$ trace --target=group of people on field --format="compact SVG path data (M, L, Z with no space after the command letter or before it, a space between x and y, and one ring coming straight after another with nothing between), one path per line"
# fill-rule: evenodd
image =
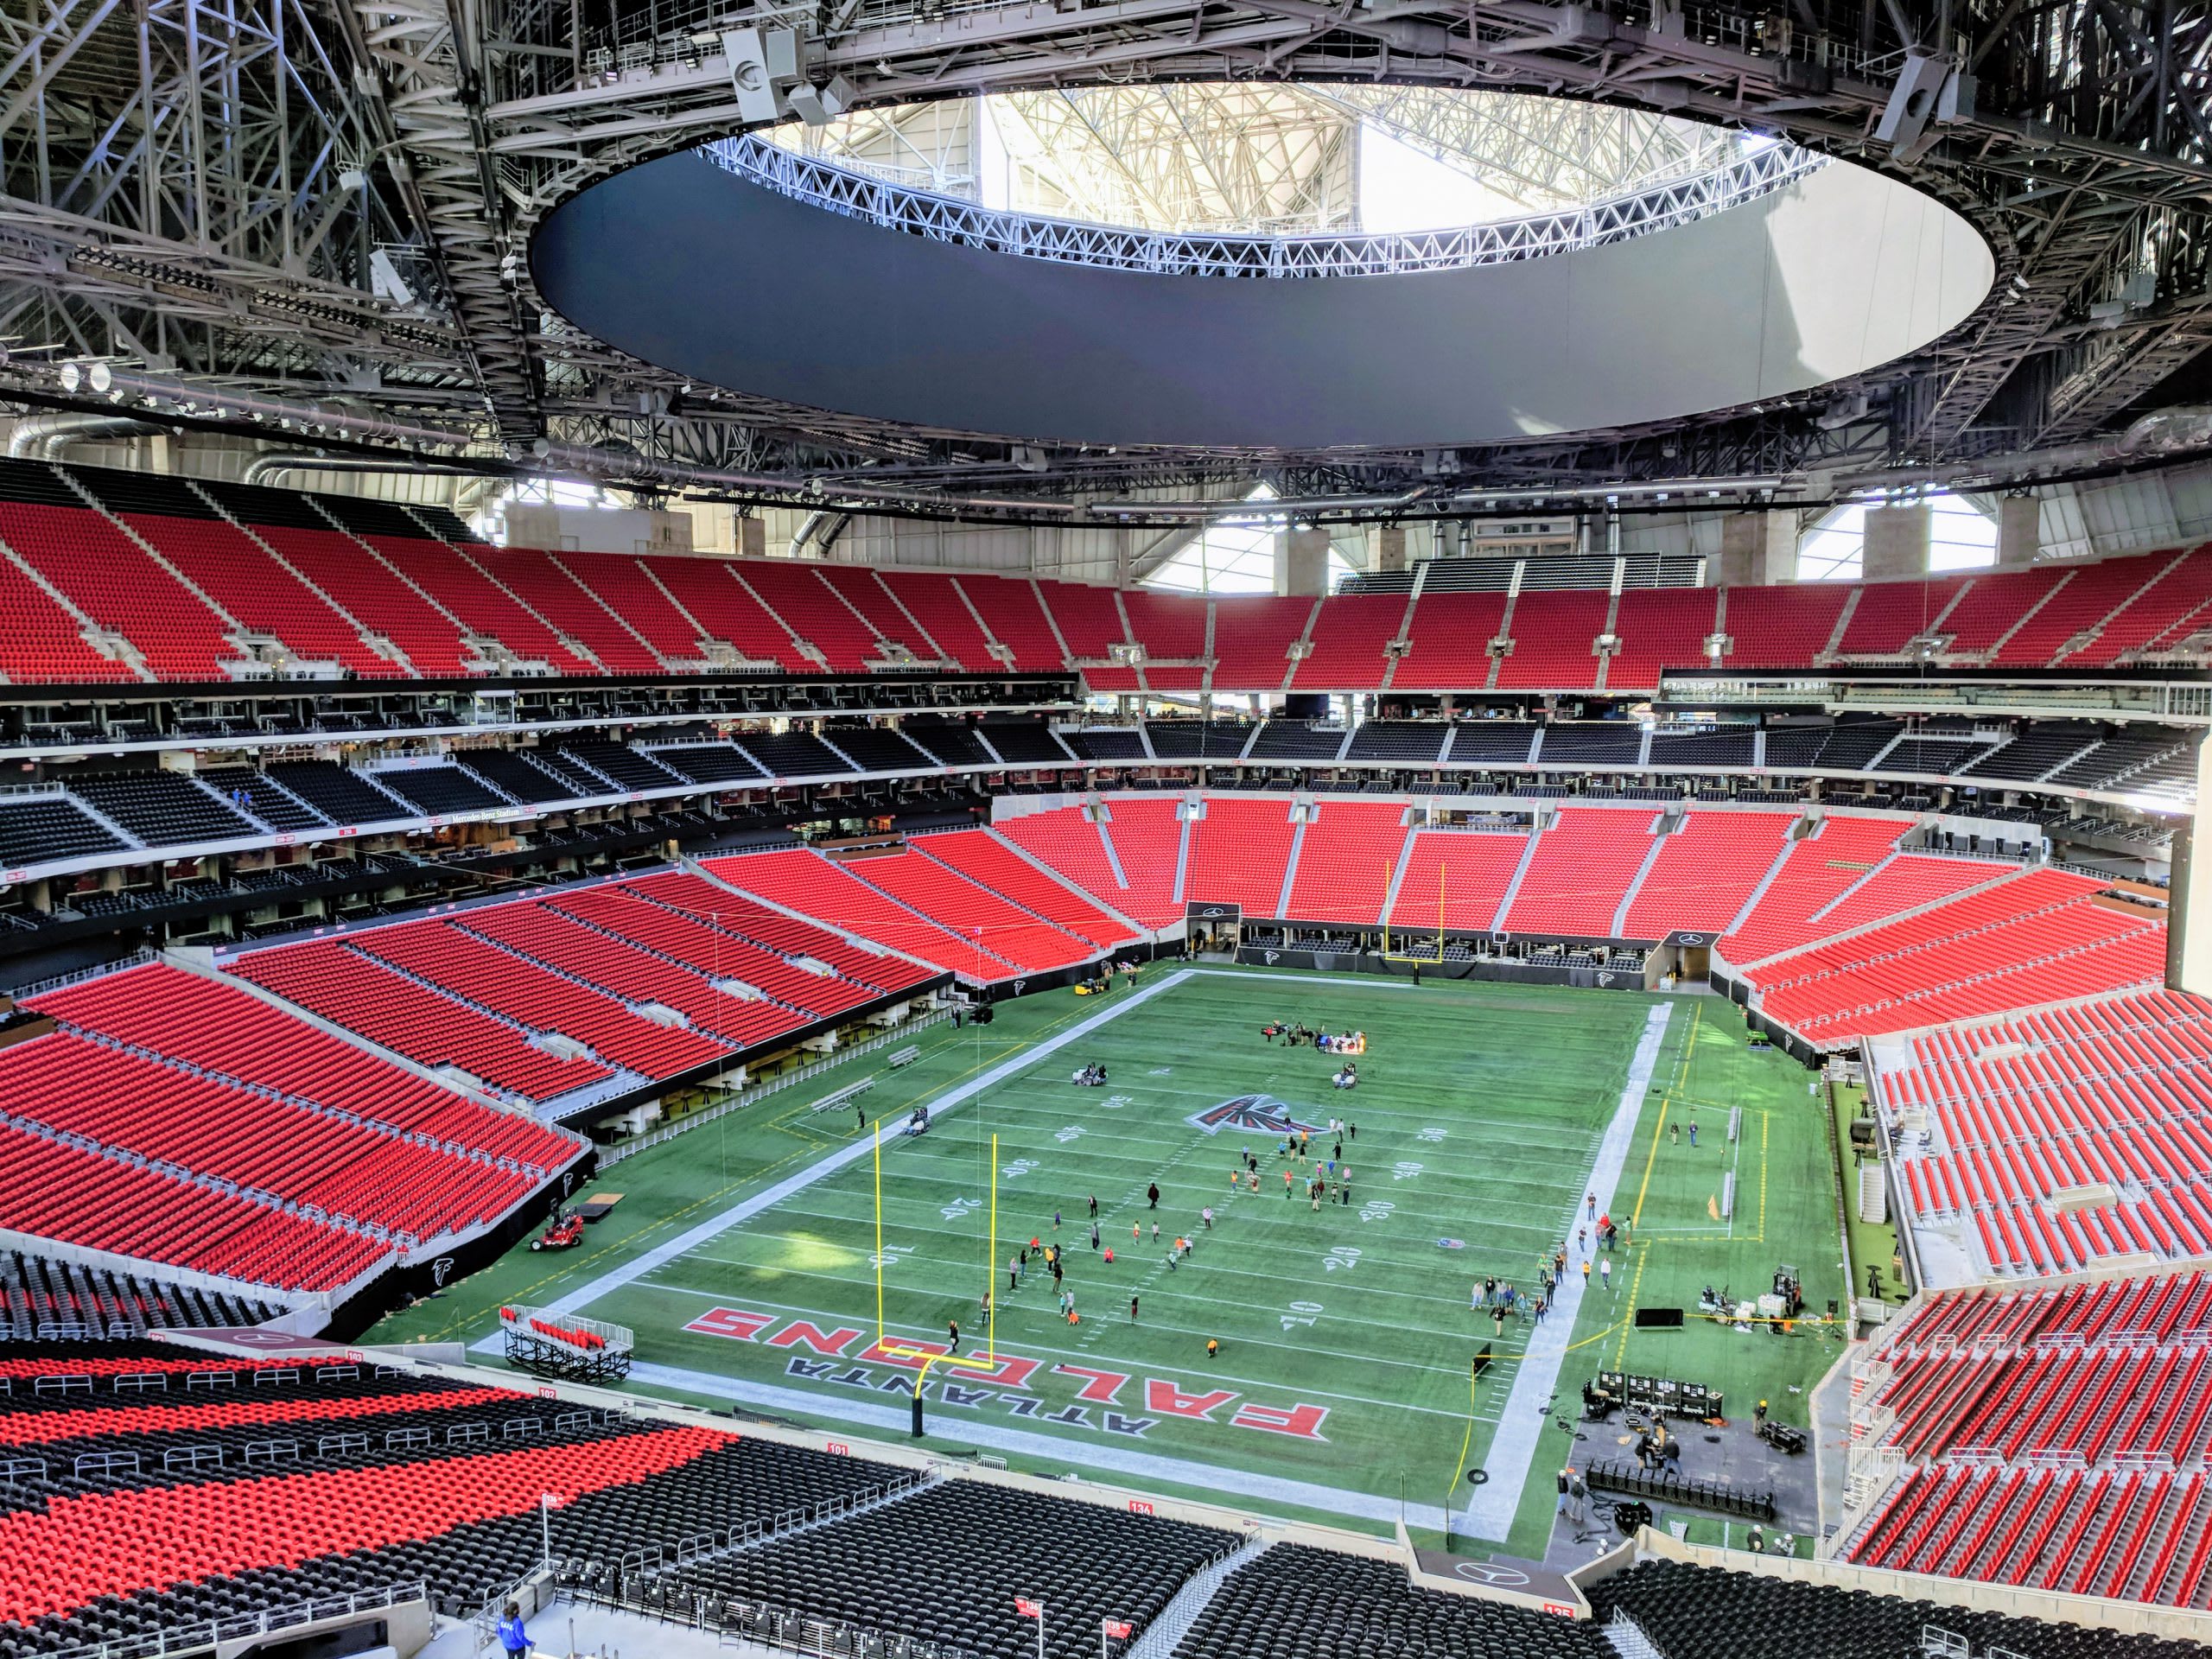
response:
M1599 1207L1595 1191L1586 1193L1585 1216L1571 1240L1562 1238L1552 1249L1537 1256L1535 1292L1532 1294L1518 1288L1512 1281L1493 1274L1475 1281L1470 1295L1472 1309L1478 1316L1486 1313L1492 1319L1495 1333L1502 1336L1507 1319L1527 1317L1541 1324L1554 1302L1570 1269L1570 1253L1587 1290L1593 1277L1609 1294L1612 1291L1613 1249L1624 1242L1624 1226Z
M1323 1052L1347 1055L1363 1055L1367 1043L1363 1030L1333 1034L1327 1031L1274 1020L1260 1028L1263 1039L1273 1045L1279 1038L1286 1046L1312 1046Z
M1287 1200L1302 1190L1314 1212L1325 1202L1348 1206L1351 1202L1353 1169L1344 1157L1346 1141L1357 1141L1357 1126L1346 1120L1330 1118L1325 1134L1335 1138L1316 1148L1315 1131L1300 1125L1280 1137L1276 1147ZM1058 1315L1071 1325L1081 1323L1060 1236L1066 1222L1063 1211L1053 1211L1049 1236L1041 1231L1015 1249L1007 1261L1007 1294L1020 1293L1033 1266L1052 1279ZM1192 1231L1164 1232L1158 1217L1163 1192L1156 1179L1145 1188L1145 1212L1131 1223L1130 1248L1133 1252L1149 1243L1170 1272L1179 1272L1194 1255L1196 1232L1213 1230L1217 1217L1213 1205L1202 1205ZM1243 1145L1229 1173L1230 1195L1258 1194L1262 1187L1260 1157ZM1116 1250L1102 1238L1100 1202L1094 1193L1085 1199L1088 1245L1104 1266L1115 1263ZM1104 1066L1087 1066L1074 1075L1077 1083L1105 1081ZM988 1332L994 1314L994 1295L987 1291L980 1305L984 1332ZM1140 1319L1141 1294L1131 1292L1128 1313L1132 1323ZM948 1320L948 1336L956 1351L960 1337L957 1319ZM1208 1357L1218 1356L1219 1338L1207 1338ZM1311 1158L1312 1175L1301 1173Z

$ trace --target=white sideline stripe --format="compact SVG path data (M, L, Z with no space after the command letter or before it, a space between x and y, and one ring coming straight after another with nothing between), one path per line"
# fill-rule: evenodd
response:
M1180 970L1180 976L1249 980L1261 978L1294 982L1301 984L1328 984L1363 989L1384 989L1410 991L1415 988L1409 982L1388 976L1325 976L1302 971L1213 968L1190 968Z
M1543 1433L1551 1425L1546 1403L1556 1397L1560 1374L1586 1287L1573 1258L1553 1309L1531 1334L1485 1462L1489 1480L1475 1490L1464 1515L1453 1517L1451 1531L1497 1543L1505 1541L1518 1508ZM1610 1212L1669 1020L1672 1005L1662 1004L1650 1008L1614 1115L1601 1141L1586 1190L1596 1192L1600 1212Z
M1039 1459L1050 1469L1077 1463L1137 1478L1140 1481L1176 1484L1205 1492L1223 1492L1382 1523L1395 1523L1402 1511L1400 1500L1260 1474L1228 1465L1198 1463L1018 1430L971 1419L963 1409L931 1403L932 1431L950 1438ZM855 1422L904 1440L911 1429L910 1405L883 1406L858 1397L851 1400L659 1365L638 1363L632 1368L631 1379L687 1394L738 1400L779 1414ZM1445 1518L1440 1506L1410 1503L1402 1509L1409 1526L1442 1529Z
M873 1140L863 1136L795 1174L544 1305L541 1312L556 1315L578 1312L605 1295L661 1267L869 1154ZM1192 970L1180 970L1141 989L1052 1038L1023 1051L970 1081L946 1091L927 1103L932 1119L1185 981ZM470 1345L473 1352L498 1353L503 1341L497 1330Z

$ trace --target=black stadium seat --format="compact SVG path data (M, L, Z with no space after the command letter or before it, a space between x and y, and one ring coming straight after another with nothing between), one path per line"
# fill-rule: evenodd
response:
M1242 1567L1227 1579L1174 1651L1173 1659L1611 1659L1611 1651L1592 1625L1475 1597L1413 1587L1402 1565L1298 1545L1277 1544Z
M1593 1586L1591 1598L1600 1621L1624 1612L1667 1659L1742 1659L1745 1655L1789 1656L1789 1659L1920 1659L1924 1627L1933 1625L1967 1641L1976 1654L2000 1649L2025 1659L2195 1659L2203 1650L2194 1643L2159 1640L2143 1635L2026 1619L1749 1573L1719 1571L1675 1562L1648 1561Z

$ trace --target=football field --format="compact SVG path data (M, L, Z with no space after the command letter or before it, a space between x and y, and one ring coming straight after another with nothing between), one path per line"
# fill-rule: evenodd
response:
M1776 1148L1770 1118L1805 1119L1805 1143L1824 1145L1798 1069L1777 1054L1751 1055L1693 998L1161 967L1107 999L1054 993L1006 1006L994 1026L931 1034L931 1130L910 1136L897 1072L865 1098L881 1130L775 1102L698 1130L612 1172L606 1184L644 1198L649 1159L721 1164L729 1179L619 1247L501 1294L628 1325L639 1333L634 1386L881 1438L905 1438L918 1377L931 1446L997 1455L1017 1465L1378 1530L1403 1515L1416 1530L1541 1554L1562 1415L1592 1370L1627 1363L1630 1302L1694 1300L1698 1256L1772 1256L1748 1209L1725 1221L1712 1203L1724 1169L1764 1208ZM1471 1305L1485 1276L1535 1295L1539 1260L1564 1241L1568 1278L1547 1319L1497 1319ZM1262 1039L1268 1020L1367 1033L1356 1090L1332 1089L1333 1057ZM1587 1202L1602 1212L1652 1211L1604 1281ZM1683 1370L1708 1332L1684 1331L1649 1369L1696 1376L1738 1369L1726 1348ZM1808 1161L1789 1179L1791 1214L1832 1215L1825 1165ZM1705 1111L1701 1147L1660 1148L1663 1126ZM1339 1166L1318 1208L1306 1189L1316 1160ZM1075 1087L1071 1072L1094 1061L1109 1069L1106 1088ZM1743 1141L1726 1141L1728 1105L1745 1108ZM1039 1248L1010 1288L1009 1262L1034 1240ZM1041 1246L1058 1245L1065 1277L1055 1286ZM957 1357L922 1366L959 1325ZM1294 1160L1279 1147L1302 1128L1312 1149ZM1755 1350L1761 1364L1817 1356Z

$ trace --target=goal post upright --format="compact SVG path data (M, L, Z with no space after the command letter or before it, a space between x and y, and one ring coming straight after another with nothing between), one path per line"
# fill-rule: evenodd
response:
M938 1353L902 1342L893 1342L889 1336L885 1307L881 1138L881 1118L874 1122L872 1151L874 1217L874 1270L877 1330L874 1351L888 1358L916 1360L922 1363L913 1383L917 1390L926 1382L930 1369L941 1362L955 1369L988 1370L995 1366L995 1302L986 1319L987 1356L962 1359L954 1352ZM987 1242L986 1296L991 1295L996 1249L996 1187L998 1135L994 1131L991 1139L992 1152L989 1229Z
M874 1255L877 1321L877 1347L881 1350L887 1335L884 1315L881 1170L881 1121L880 1117L875 1121L873 1148L875 1249Z
M986 1264L985 1306L990 1310L985 1319L987 1357L995 1364L995 1315L997 1306L992 1298L995 1281L997 1242L996 1218L996 1185L998 1172L998 1135L995 1130L992 1135L989 1173L989 1210Z

